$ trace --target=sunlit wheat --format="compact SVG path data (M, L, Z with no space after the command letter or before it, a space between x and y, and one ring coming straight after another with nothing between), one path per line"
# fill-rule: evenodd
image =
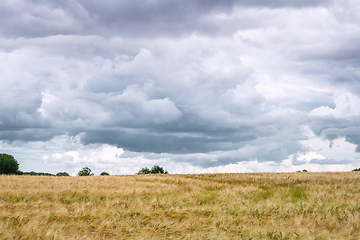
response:
M167 175L80 177L4 176L0 176L0 239L175 239L354 239L358 239L360 235L360 172L343 172L341 173L278 173L220 174Z

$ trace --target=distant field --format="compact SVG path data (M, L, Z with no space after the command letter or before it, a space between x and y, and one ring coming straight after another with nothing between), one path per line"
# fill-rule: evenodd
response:
M0 176L0 239L216 239L360 239L360 172L343 172L341 173L286 173L220 174L167 175L80 177L5 176Z

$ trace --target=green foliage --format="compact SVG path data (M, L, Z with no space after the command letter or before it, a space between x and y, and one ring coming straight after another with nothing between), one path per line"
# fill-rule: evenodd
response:
M17 170L15 174L16 175L24 175L24 172L23 172L19 170Z
M55 175L58 176L71 176L66 172L59 172Z
M356 168L358 169L354 169L351 171L360 171L360 168Z
M205 192L205 194L203 196L199 197L197 201L197 205L201 205L214 204L216 203L216 194L211 192Z
M294 203L298 202L299 201L304 201L308 199L307 189L306 188L296 187L293 186L285 189L283 190L285 191L281 191L283 200L289 200Z
M291 200L292 202L296 202L302 200L307 200L307 197L306 190L301 188L291 188L290 191L291 196Z
M162 167L155 165L151 168L151 170L147 168L146 167L141 169L137 174L139 175L150 174L167 174L169 173L162 168Z
M264 200L271 199L269 198L273 197L274 193L274 189L267 186L260 186L260 190L261 189L263 190L259 193L258 197L260 201L260 199Z
M91 176L95 174L91 173L91 169L87 167L82 168L78 173L77 176Z
M151 173L154 174L166 174L169 173L162 168L162 167L155 165L154 165L151 170Z
M36 172L33 171L29 172L23 172L20 174L18 175L23 175L38 176L55 176L54 174L41 172Z
M143 169L139 170L137 174L140 175L150 174L151 172L148 168L144 167L146 168L141 168Z
M11 155L10 155L3 153L4 154L0 154L0 174L16 174L18 173L19 165L16 159Z
M104 171L105 172L103 172L99 175L102 176L110 175L110 174Z

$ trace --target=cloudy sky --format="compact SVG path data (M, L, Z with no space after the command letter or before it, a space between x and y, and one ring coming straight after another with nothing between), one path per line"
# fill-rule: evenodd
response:
M1 0L0 12L0 152L11 154L20 162L20 171L54 172L65 171L74 176L84 166L90 167L97 176L102 170L114 174L133 174L143 167L162 166L171 173L226 172L280 172L306 169L310 171L345 171L360 167L360 8L357 0L125 0L118 1L71 0Z

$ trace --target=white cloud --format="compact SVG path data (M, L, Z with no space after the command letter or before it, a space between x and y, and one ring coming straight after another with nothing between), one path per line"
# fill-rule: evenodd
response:
M318 108L316 108L309 113L309 115L314 116L321 116L319 117L328 116L332 116L336 118L346 118L358 116L360 115L360 98L351 93L346 91L345 91L338 90L334 91L334 102L337 106L333 109L326 106L322 106Z

